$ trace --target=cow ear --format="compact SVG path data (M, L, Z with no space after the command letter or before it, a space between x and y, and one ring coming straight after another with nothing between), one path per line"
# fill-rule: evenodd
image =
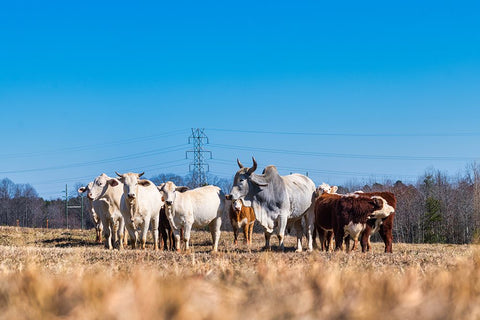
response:
M265 178L261 175L252 174L250 177L250 180L255 184L259 186L267 186L268 184L268 183Z
M331 193L336 193L338 190L338 186L332 186L331 189Z
M119 181L118 180L113 178L113 179L108 180L108 184L113 187L117 186L119 183Z
M144 179L140 180L139 179L138 184L145 187L150 185L152 183L148 180L142 180Z
M176 191L180 192L184 192L190 189L186 186L177 186L175 190Z

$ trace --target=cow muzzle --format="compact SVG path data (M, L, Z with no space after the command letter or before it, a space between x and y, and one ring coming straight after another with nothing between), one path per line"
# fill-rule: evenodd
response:
M134 193L130 193L126 196L131 200L132 200L136 198L136 195Z
M171 205L172 207L173 201L167 201L169 200L165 201L165 204L170 207Z

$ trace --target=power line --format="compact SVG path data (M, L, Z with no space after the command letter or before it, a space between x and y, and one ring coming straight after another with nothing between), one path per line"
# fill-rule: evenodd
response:
M335 132L298 132L276 131L250 130L221 129L218 128L208 128L209 131L227 132L236 133L259 134L284 135L292 135L315 136L334 136L357 137L457 137L476 136L480 136L480 132L460 132L454 133L450 132L446 133L439 132L435 133L357 133Z
M184 149L187 144L178 145L167 147L162 149L158 149L122 156L93 161L77 163L70 164L58 166L54 166L41 168L25 169L21 170L1 171L0 174L24 173L29 172L47 171L54 170L64 169L78 167L83 167L92 165L118 161L128 160L140 158L162 154L169 152L179 151Z
M211 147L224 149L248 151L255 151L269 153L276 153L303 156L311 156L326 157L339 158L362 159L389 160L401 160L416 161L429 160L452 161L472 161L480 159L480 157L458 157L436 156L417 156L389 155L377 155L355 154L332 153L328 153L305 151L300 151L280 149L275 149L258 147L244 146L220 144L211 144Z
M97 144L88 145L74 146L37 152L21 153L6 154L0 155L1 158L6 159L41 156L49 155L67 152L85 151L126 144L136 143L144 141L154 140L160 137L168 137L178 135L184 133L186 129L181 129L153 135L146 136L133 138L122 140Z

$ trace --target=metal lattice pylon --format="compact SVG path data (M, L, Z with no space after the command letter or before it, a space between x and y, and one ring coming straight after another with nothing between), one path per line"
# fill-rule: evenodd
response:
M207 179L206 173L209 172L209 165L205 161L205 154L209 154L211 160L212 156L211 151L204 150L204 145L209 143L208 137L204 134L204 129L196 128L192 128L192 134L188 139L188 143L193 145L193 150L186 151L186 157L188 160L188 154L193 152L193 162L189 166L189 171L192 172L192 183L194 187L204 186L204 185L208 184Z

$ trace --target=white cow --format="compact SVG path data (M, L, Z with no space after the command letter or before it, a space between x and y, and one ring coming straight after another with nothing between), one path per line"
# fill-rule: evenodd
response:
M122 250L123 246L125 224L123 216L120 209L123 193L123 184L117 179L109 177L103 173L95 179L87 196L92 201L92 205L94 209L99 215L102 221L104 228L105 244L106 248L111 249L115 246Z
M116 172L120 180L123 184L123 200L121 205L125 220L127 229L132 239L136 240L135 227L139 227L141 231L141 248L145 249L147 234L150 224L152 225L152 229L154 244L154 250L158 250L159 230L158 232L160 211L163 205L162 197L153 182L139 178L145 173L129 173L121 174ZM132 247L135 248L137 242L132 240Z
M182 192L185 187L177 187L173 182L169 181L157 187L163 197L167 217L175 234L177 251L180 251L180 228L184 229L185 250L189 250L189 244L190 234L192 227L199 228L208 225L212 236L213 248L214 252L218 250L218 244L220 236L220 230L222 219L222 215L225 209L225 196L218 186L206 186Z
M93 201L89 198L87 197L89 205L87 207L90 212L92 220L93 220L96 232L96 240L97 244L102 242L103 228L103 224L101 219L95 210L93 206ZM93 182L91 182L85 187L81 187L78 189L78 193L81 194L85 193L88 194L93 186Z

